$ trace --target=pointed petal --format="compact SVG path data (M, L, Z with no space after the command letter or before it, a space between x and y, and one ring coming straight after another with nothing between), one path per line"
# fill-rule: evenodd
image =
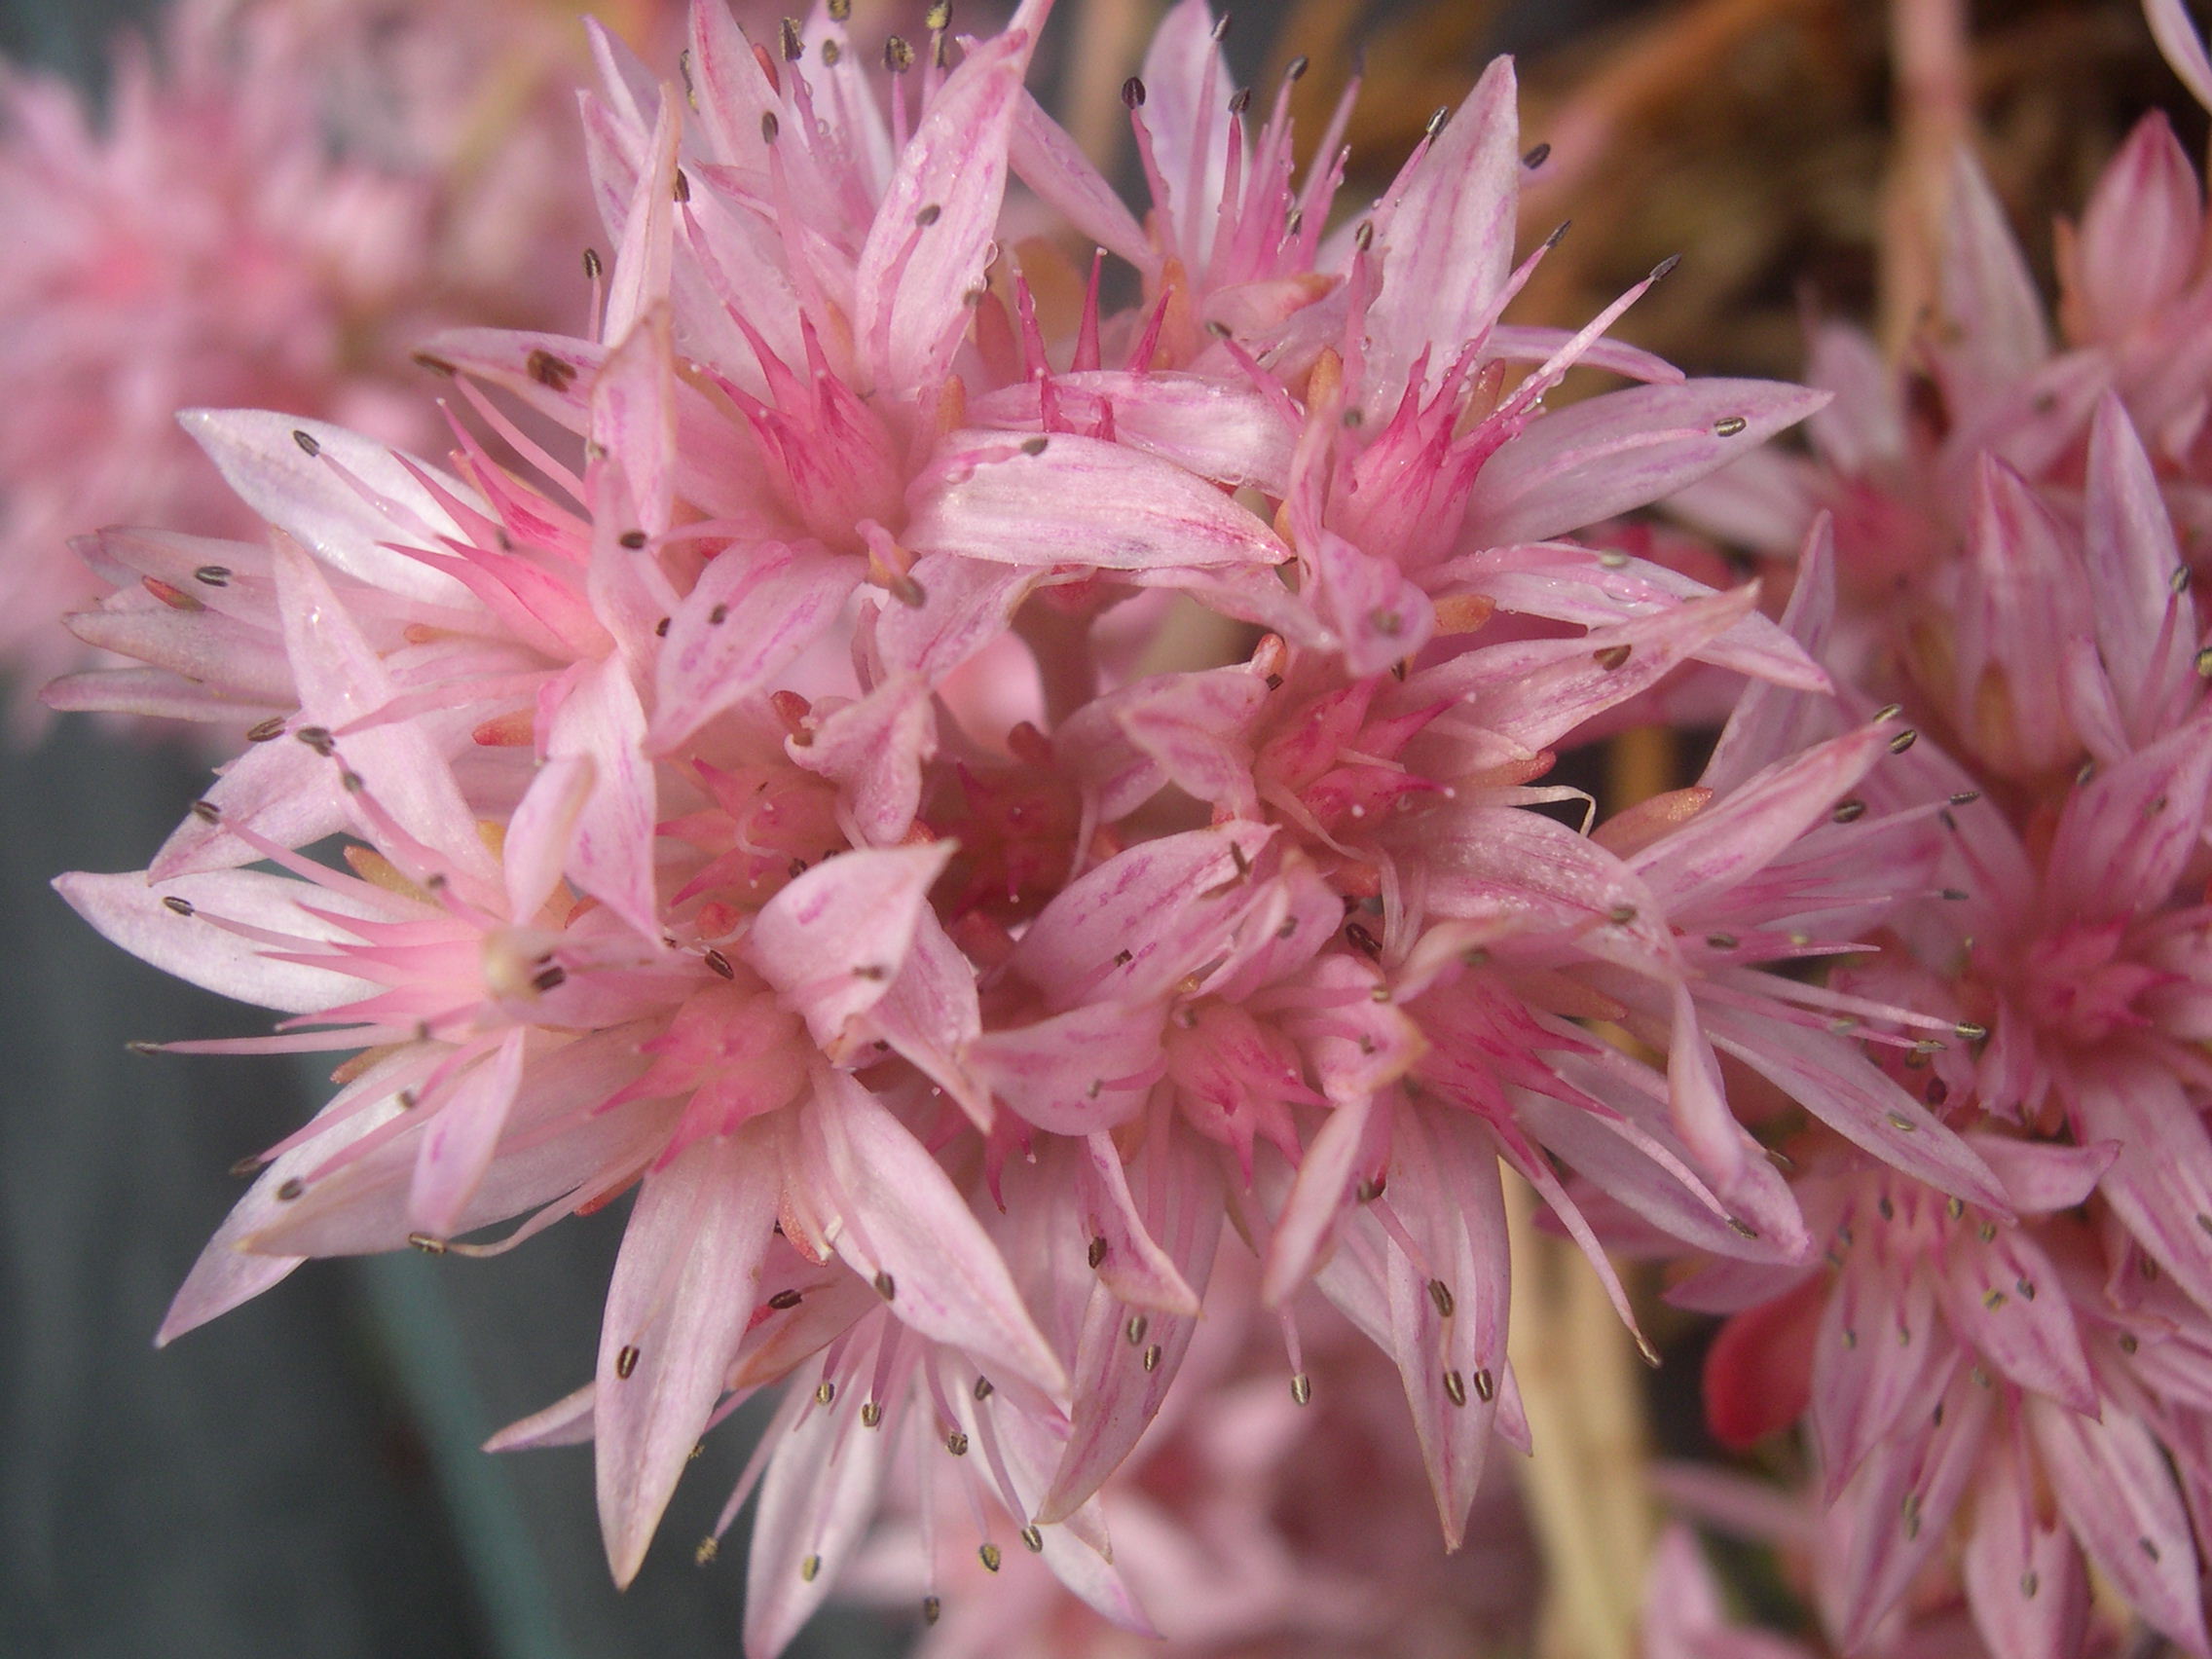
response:
M2024 1410L2034 1441L2050 1475L2053 1495L2083 1546L2140 1616L2199 1659L2209 1652L2196 1552L2188 1516L2160 1448L2146 1423L2118 1410L2108 1410L2101 1419L2078 1414L2046 1400L2030 1398Z
M1486 462L1469 497L1466 545L1489 545L1542 540L1656 501L1718 468L1824 406L1829 394L1781 383L1705 379L1675 386L1639 387L1583 400L1533 422Z
M869 1010L866 1017L867 1029L935 1081L982 1128L988 1130L992 1116L987 1090L970 1075L961 1057L981 1030L975 966L950 939L933 911L924 906L916 915L915 929L902 968L886 995Z
M1419 161L1374 238L1383 282L1368 313L1372 376L1377 388L1394 401L1417 358L1428 354L1431 383L1493 316L1513 263L1521 164L1515 73L1511 57L1494 58Z
M1979 1467L1995 1392L1970 1382L1970 1366L1956 1365L1940 1400L1941 1414L1927 1428L1895 1435L1877 1444L1849 1492L1825 1521L1823 1545L1835 1551L1843 1566L1833 1581L1840 1607L1832 1617L1844 1651L1861 1650L1878 1620L1894 1606L1942 1541L1968 1483ZM1843 1537L1833 1535L1840 1522Z
M2050 347L2044 303L1985 171L1963 144L1955 153L1951 175L1948 232L1939 274L1941 307L1954 331L1939 358L1959 407L1966 413L2019 384L2049 356Z
M2076 1411L2094 1415L2100 1403L2069 1298L2060 1292L2060 1272L2033 1238L2017 1228L2004 1228L1986 1244L1973 1235L1955 1235L1943 1282L1953 1331L2018 1386L2050 1398Z
M549 760L588 759L592 769L592 793L578 816L569 851L568 873L580 890L597 898L647 940L658 940L660 927L655 878L656 783L651 763L645 757L645 714L622 659L611 656L586 670L553 715L547 740Z
M2212 109L2212 60L2207 57L2205 46L2189 14L2184 0L2145 0L2144 11L2153 34L2166 61L2200 104Z
M1150 1136L1128 1174L1133 1211L1165 1266L1191 1296L1183 1312L1125 1299L1119 1266L1093 1289L1078 1344L1074 1369L1074 1411L1066 1449L1038 1513L1041 1520L1059 1520L1088 1500L1129 1455L1164 1402L1198 1326L1198 1300L1209 1280L1224 1215L1215 1167L1186 1133L1167 1131ZM1132 1328L1131 1313L1145 1309L1145 1325ZM1116 1264L1119 1251L1110 1237L1107 1264ZM1139 1329L1140 1341L1129 1341L1130 1330Z
M1896 733L1889 728L1870 725L1767 767L1626 862L1674 915L1710 903L1768 865L1830 813L1879 759Z
M1127 1122L1144 1106L1161 1060L1161 1015L1156 1008L1137 1008L1113 1001L1096 1001L1026 1025L984 1033L969 1046L966 1056L971 1071L1004 1103L1026 1122L1057 1134L1085 1135Z
M489 1438L482 1449L489 1453L535 1449L587 1443L593 1436L597 1382L588 1382L539 1411L515 1421Z
M1026 92L1022 93L1011 132L1009 159L1013 170L1037 196L1060 213L1076 231L1143 271L1151 271L1159 261L1139 225L1112 187L1060 126Z
M1089 1002L1119 1001L1131 1006L1151 1005L1192 970L1210 960L1232 941L1256 903L1266 902L1244 871L1257 867L1274 834L1269 827L1239 822L1142 842L1088 871L1056 896L1024 933L1009 965L1042 991L1049 1007L1064 1009Z
M489 1057L476 1065L452 1088L422 1133L410 1200L410 1217L417 1229L434 1238L446 1238L455 1232L491 1161L521 1081L527 1029L511 1029Z
M2077 336L2118 342L2179 300L2200 257L2204 221L2201 186L2164 113L2155 110L2144 117L2106 166L2085 207L2075 245L2077 281L2066 296Z
M768 544L755 548L730 548L711 561L671 619L656 670L657 706L648 742L656 754L673 751L714 716L759 692L837 618L864 572L859 559L831 555L814 544Z
M865 1277L891 1286L890 1310L922 1336L965 1349L992 1369L1029 1381L1053 1398L1066 1399L1068 1376L1027 1311L1001 1256L949 1178L904 1125L849 1075L834 1072L822 1077L811 1111L819 1124L844 1223L835 1240L837 1251Z
M680 1476L722 1391L724 1377L760 1297L760 1265L773 1235L780 1171L765 1131L750 1124L730 1137L702 1140L645 1177L609 1282L598 1359L595 1456L600 1513L610 1565L618 1586L631 1581Z
M839 821L855 841L880 847L905 838L921 806L924 768L938 752L933 686L916 674L891 675L863 697L814 720L808 742L787 744L787 752L797 764L839 784Z
M1843 1038L1774 1020L1760 1020L1734 1008L1701 1008L1705 1029L1719 1049L1736 1055L1838 1132L1895 1167L1945 1192L2008 1217L2011 1211L1995 1174L1965 1142Z
M1999 1177L2018 1212L2031 1215L2048 1214L2084 1203L2122 1150L2118 1142L2104 1141L2085 1146L2021 1140L2011 1136L1971 1131L1964 1138Z
M380 917L386 912L363 901L265 872L238 870L188 875L154 885L140 872L109 874L73 873L55 878L56 892L105 938L166 973L238 1000L289 1013L309 1013L344 1005L377 990L372 983L339 972L271 959L260 942L212 924L197 912L309 940L349 940L340 924L301 910L303 900L333 913ZM167 903L173 899L195 913L180 914Z
M956 849L949 842L906 847L858 850L819 864L782 889L759 913L746 945L748 959L806 1018L816 1041L835 1056L846 1042L848 1025L883 998L904 962L929 890Z
M589 755L579 753L549 760L540 768L508 821L502 846L502 862L511 920L526 925L535 919L562 880L579 817L595 792L598 768Z
M1421 1113L1401 1106L1392 1132L1392 1159L1386 1198L1427 1256L1424 1266L1446 1284L1451 1313L1442 1314L1434 1284L1396 1247L1388 1251L1387 1289L1392 1341L1449 1548L1459 1547L1497 1411L1494 1395L1505 1361L1508 1286L1506 1222L1496 1160L1480 1122L1465 1113Z
M2115 691L2136 719L2135 731L2149 735L2148 719L2166 702L2196 687L2193 659L2197 640L2193 605L2175 586L2186 579L2175 535L2153 467L2125 409L2113 394L2101 400L2091 429L2084 510L2084 555L2091 589L2099 597L2093 612L2098 645Z
M2208 1260L2204 1239L2212 1231L2212 1140L2194 1104L2168 1067L2150 1055L2120 1055L2107 1065L2073 1076L2069 1092L2079 1138L2117 1144L2119 1152L2100 1183L2102 1194L2137 1244L2169 1272L2176 1284L2201 1308L2212 1309L2212 1260Z
M761 1485L748 1566L744 1617L745 1659L774 1659L827 1599L841 1569L853 1560L875 1510L894 1443L889 1431L857 1428L857 1407L832 1411L811 1408L811 1389L801 1380L787 1398L803 1413L788 1423L789 1407L766 1429L776 1448Z
M389 671L337 599L321 571L288 536L276 538L273 564L285 637L306 720L335 731L389 703L398 690ZM410 722L393 722L358 731L341 741L344 766L363 779L387 813L414 838L488 890L496 884L492 862L445 756L421 728Z
M1164 461L1111 442L1064 433L1014 443L1006 434L969 431L948 437L937 461L909 488L906 543L920 553L944 552L1014 565L1075 565L1119 570L1281 563L1290 552L1266 524L1214 486Z
M472 608L466 590L453 578L384 545L387 542L419 543L418 525L435 535L460 535L460 528L420 480L387 447L327 423L266 411L192 409L177 417L186 431L206 452L230 486L261 517L293 536L330 568L402 597ZM439 469L409 458L410 463L460 499L474 500L474 492ZM324 456L402 511L396 518L382 511L323 460ZM304 431L315 448L313 456L294 436Z
M1988 1651L2011 1659L2066 1659L2083 1648L2089 1610L2089 1588L2080 1549L2064 1524L2043 1522L2032 1493L2024 1488L2016 1457L2008 1449L1993 1456L1979 1480L1972 1528L1963 1554L1962 1567L1975 1625Z
M1008 148L1023 99L1022 85L1034 42L1033 30L1017 24L972 49L934 96L904 151L861 250L854 275L854 335L880 392L908 396L940 381L969 323L967 293L984 280L1005 189ZM1041 7L1027 8L1041 22Z

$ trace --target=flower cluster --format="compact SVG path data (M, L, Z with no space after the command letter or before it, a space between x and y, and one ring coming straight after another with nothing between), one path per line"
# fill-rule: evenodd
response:
M15 684L18 729L36 729L39 684L164 626L160 618L87 620L72 641L55 622L98 598L98 576L69 551L69 537L109 522L153 522L203 534L253 534L256 522L174 426L175 411L192 404L261 404L330 419L397 444L430 443L438 430L407 354L427 331L454 319L550 320L568 314L570 283L548 283L541 247L579 240L590 213L562 82L577 54L549 9L517 3L450 7L337 0L177 0L153 43L124 42L100 115L66 82L31 71L0 70L0 215L12 246L0 282L0 368L16 390L0 423L0 665ZM231 724L235 712L212 698L179 694L158 708L165 717ZM63 709L109 709L109 683L67 680L46 699Z
M2193 911L2173 900L2195 864L2212 755L2197 742L2197 629L2152 469L2118 404L2097 415L2082 501L1986 462L1974 552L1912 613L1994 732L1985 787L1860 689L1817 548L1785 618L1585 531L1695 485L1829 400L1789 385L1689 379L1605 333L1663 270L1571 331L1501 320L1550 243L1515 245L1522 150L1511 63L1495 62L1372 204L1340 204L1344 105L1301 176L1282 86L1261 107L1232 81L1204 0L1176 5L1124 93L1151 199L1140 220L1023 88L1050 0L1024 0L1001 34L958 37L945 5L864 55L836 0L758 40L702 0L672 79L604 38L583 128L607 242L584 333L451 330L423 350L467 406L443 465L321 420L201 409L185 423L267 534L237 542L121 528L88 544L108 592L74 624L137 665L74 681L79 699L150 715L219 705L250 739L143 873L64 876L60 890L105 935L162 968L288 1015L276 1036L166 1049L347 1052L322 1113L276 1148L178 1296L165 1339L268 1289L306 1258L402 1247L482 1255L634 1193L591 1379L500 1443L592 1442L609 1564L628 1581L701 1434L762 1389L781 1403L728 1513L756 1498L747 1649L778 1651L857 1558L894 1471L930 1617L1022 1551L1109 1624L1148 1625L1107 1528L1199 1337L1256 1297L1282 1332L1281 1399L1303 1408L1331 1383L1301 1333L1340 1314L1396 1369L1447 1544L1461 1542L1493 1437L1530 1441L1511 1365L1503 1168L1531 1186L1635 1322L1604 1246L1697 1257L1703 1308L1836 1306L1822 1441L1851 1537L1841 1629L1860 1634L1902 1594L1981 1468L1974 1583L2042 1572L2050 1592L1983 1615L2046 1638L2084 1583L2074 1534L2158 1627L2202 1648L2186 1499L2157 1459L2201 1432L2178 1387L2206 1278ZM1684 667L1748 685L1701 781L1590 826L1587 795L1546 779L1560 752L1654 707L1654 688ZM2084 620L2083 562L2140 601ZM1574 368L1635 383L1550 408ZM1972 734L1954 698L1913 697L1945 739ZM2065 687L2072 749L2041 718ZM1916 1341L1857 1345L1880 1315Z
M1691 492L1683 507L1768 548L1811 520L1792 605L1796 636L1842 680L1904 704L1928 740L1862 800L1943 802L1941 880L1961 902L1894 915L1883 955L1830 975L1852 996L1952 1014L1980 1046L1899 1056L1892 1070L1999 1172L2008 1205L1996 1212L1815 1133L1797 1138L1792 1188L1825 1257L1788 1270L1713 1263L1673 1293L1683 1305L1729 1314L1707 1376L1708 1411L1721 1439L1740 1446L1804 1417L1820 1541L1810 1558L1825 1621L1846 1652L1893 1640L1964 1600L1990 1653L2077 1654L2087 1640L2092 1564L2135 1616L2191 1653L2207 1651L2199 1547L2212 1514L2212 1404L2201 1370L2212 1344L2212 1081L2200 1045L2212 1031L2207 787L2212 778L2209 633L2191 577L2204 554L2205 415L2212 378L2200 342L2212 291L2200 185L2162 115L2138 126L2059 244L2065 350L2056 352L2026 265L1979 170L1961 157L1943 269L1944 305L1903 373L1840 325L1820 334L1814 370L1838 395L1813 422L1814 459L1768 458ZM2202 48L2175 4L2152 4L2160 44L2200 96L2212 91Z

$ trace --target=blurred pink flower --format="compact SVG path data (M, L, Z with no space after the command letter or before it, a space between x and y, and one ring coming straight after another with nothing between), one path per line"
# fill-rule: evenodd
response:
M1463 1551L1447 1555L1428 1519L1421 1470L1401 1433L1399 1393L1389 1367L1350 1324L1319 1305L1301 1310L1310 1401L1304 1409L1284 1385L1248 1257L1224 1260L1192 1349L1156 1423L1106 1487L1117 1564L1161 1635L1142 1649L1173 1656L1349 1654L1404 1659L1513 1648L1530 1630L1541 1576L1515 1497L1501 1476L1485 1480ZM992 1578L969 1564L938 1580L915 1581L910 1493L903 1491L853 1576L857 1594L908 1607L921 1596L929 1626L918 1650L929 1659L1030 1659L1134 1652L1137 1644L1020 1554L1008 1555Z

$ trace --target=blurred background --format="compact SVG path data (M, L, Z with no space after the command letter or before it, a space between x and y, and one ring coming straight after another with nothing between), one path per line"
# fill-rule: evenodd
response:
M392 1259L314 1265L242 1309L157 1353L151 1338L175 1288L239 1189L226 1168L293 1128L319 1096L319 1081L279 1061L135 1056L126 1042L255 1032L261 1020L141 966L78 924L45 885L58 870L141 867L205 783L204 764L183 746L68 716L0 742L0 1654L92 1659L149 1654L218 1659L616 1659L735 1653L743 1581L743 1532L704 1570L682 1544L706 1531L744 1456L748 1423L714 1436L635 1587L614 1593L599 1548L586 1449L485 1457L482 1439L583 1381L621 1215L571 1222L493 1262ZM1671 253L1684 262L1618 331L1695 371L1788 376L1799 366L1805 317L1824 311L1908 327L1916 276L1877 251L1919 155L1977 130L2000 191L2046 279L2051 216L2074 206L2127 123L2152 103L2183 106L2129 0L1995 0L1973 7L1968 58L1907 68L1945 75L1956 96L1934 131L1899 126L1891 13L1862 0L1449 0L1408 4L1291 0L1240 7L1229 49L1255 82L1304 53L1303 129L1314 133L1356 60L1367 88L1352 129L1355 201L1382 187L1437 106L1456 102L1492 53L1522 54L1527 137L1554 145L1554 162L1530 193L1530 240L1564 217L1575 225L1522 302L1527 319L1576 324ZM1154 12L1140 0L1061 0L1058 55L1044 70L1072 125L1095 146L1128 146L1114 94ZM0 0L0 54L103 96L111 47L151 11L129 0ZM1695 1336L1678 1330L1650 1396L1663 1448L1699 1449ZM855 1609L831 1609L793 1652L862 1656L902 1650L908 1626ZM553 325L582 325L573 248L552 248L554 308ZM496 81L504 30L479 29L462 71ZM43 323L20 303L0 318L0 358ZM666 21L634 3L615 18L650 51ZM2202 153L2202 115L2176 107L2185 144Z

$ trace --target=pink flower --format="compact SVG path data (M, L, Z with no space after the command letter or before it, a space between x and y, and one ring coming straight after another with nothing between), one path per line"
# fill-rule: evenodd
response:
M1813 1134L1792 1142L1795 1195L1832 1272L1713 1266L1676 1292L1689 1307L1736 1313L1708 1365L1708 1406L1721 1433L1746 1443L1805 1414L1817 1455L1822 1541L1812 1560L1825 1620L1846 1651L1867 1647L1959 1541L1963 1595L1991 1652L2080 1653L2086 1641L2088 1560L2140 1616L2193 1652L2206 1647L2193 1524L2203 1491L2201 1408L2153 1382L2201 1346L2208 1301L2200 1213L2212 1213L2192 940L2201 930L2202 831L2212 753L2194 658L2196 627L2172 530L2125 412L2108 395L2092 423L2081 531L2063 526L2023 480L1984 461L1981 546L1923 626L1950 630L1986 717L1959 734L1990 790L1931 745L1898 780L1938 811L1946 845L1932 872L1953 900L1895 917L1907 948L1831 977L1828 994L1847 1016L1901 1007L1952 1017L1967 1044L1894 1056L1890 1067L2002 1182L1996 1206L1898 1161L1883 1170ZM1815 645L1829 634L1825 554L1816 549L1796 605L1798 631ZM2051 777L2084 746L2095 757L2067 785ZM1779 697L1764 688L1745 705L1753 719ZM2016 719L2031 694L2050 701L2035 718ZM2092 581L2103 603L2093 617L2081 602Z
M0 339L0 362L21 392L18 415L0 425L0 469L9 507L0 529L0 658L27 691L70 666L115 661L107 623L89 628L90 656L52 624L121 574L94 555L91 574L68 553L69 538L120 521L218 535L256 535L258 523L171 424L182 406L265 405L346 424L390 442L420 443L435 431L406 354L438 322L491 307L512 322L560 314L573 290L548 287L519 251L542 238L582 243L581 201L563 143L569 115L542 96L492 146L483 62L495 33L528 79L567 54L551 21L523 7L403 9L187 0L165 24L158 49L125 42L105 121L95 124L75 92L51 77L10 71L0 95L0 217L16 234L0 303L15 322ZM255 717L218 696L118 695L115 684L62 686L55 702L246 725ZM171 587L184 607L203 588Z

